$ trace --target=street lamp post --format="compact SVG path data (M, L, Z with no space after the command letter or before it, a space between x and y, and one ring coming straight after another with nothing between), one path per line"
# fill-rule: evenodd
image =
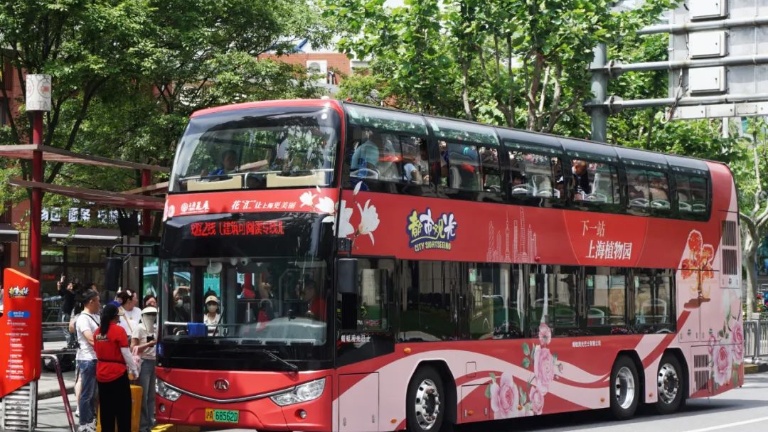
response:
M26 80L26 110L32 114L32 144L39 145L43 144L43 113L51 110L51 75L28 74ZM41 274L41 246L42 240L41 219L43 191L38 187L32 187L30 214L30 276L39 281ZM32 162L32 182L42 183L44 174L43 156L41 148L34 148Z

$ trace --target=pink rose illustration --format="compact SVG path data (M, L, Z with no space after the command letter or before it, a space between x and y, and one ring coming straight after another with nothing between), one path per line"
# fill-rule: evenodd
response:
M537 346L534 351L534 374L537 386L543 395L546 395L549 391L550 385L554 378L555 370L554 359L549 349Z
M717 344L717 339L715 335L714 334L710 334L708 341L708 351L710 356L713 356L715 347Z
M729 345L720 345L715 347L714 360L714 364L715 380L719 385L723 385L727 383L731 377L732 369L732 356Z
M512 375L506 372L501 375L498 385L494 379L490 386L491 406L494 413L494 419L500 419L515 417L518 409L519 401L519 396L518 389L514 383Z
M539 327L539 338L541 346L547 346L551 341L552 334L550 329L546 323L541 323Z
M531 409L535 415L541 415L543 410L544 402L544 395L538 388L534 386L535 387L531 387L529 394L529 399L531 403Z
M744 336L743 325L741 320L737 320L733 325L731 334L733 343L733 359L736 364L741 364L744 356Z

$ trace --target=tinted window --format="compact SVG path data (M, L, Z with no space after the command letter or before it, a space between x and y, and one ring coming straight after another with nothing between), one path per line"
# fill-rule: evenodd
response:
M574 160L572 164L572 168L574 176L572 191L575 201L582 201L582 204L620 204L620 197L618 177L618 170L616 166L611 164L584 159L585 160Z
M565 198L565 185L562 173L562 165L558 157L544 154L533 153L523 150L510 150L509 155L509 164L510 182L509 186L512 198L534 197L551 198Z
M607 329L601 333L607 333L612 326L626 326L626 278L619 270L605 267L586 269L597 274L587 274L585 279L587 298L587 327L594 332L600 333L600 328Z
M707 209L706 199L707 195L707 181L704 177L681 174L676 174L675 178L677 194L678 209L682 217L689 217L706 213Z
M490 192L501 192L502 175L501 174L499 158L499 148L496 146L481 146L479 149L483 190Z
M482 178L480 166L479 151L477 145L452 142L440 141L439 145L441 161L441 170L442 174L441 183L444 186L452 189L456 189L477 191L482 190Z
M634 295L634 320L636 331L644 333L650 333L665 329L674 329L672 294L672 271L659 272L652 270L646 270L634 275L633 281Z
M642 168L630 167L626 169L628 185L628 196L630 209L649 209L657 211L669 210L671 207L670 203L668 182L666 173Z
M398 340L403 341L431 341L450 340L456 338L458 328L456 319L457 315L453 313L453 293L450 287L457 287L462 278L459 269L460 265L456 263L428 262L416 262L412 261L404 263L400 283L400 288L402 293L401 310L399 315L400 325Z

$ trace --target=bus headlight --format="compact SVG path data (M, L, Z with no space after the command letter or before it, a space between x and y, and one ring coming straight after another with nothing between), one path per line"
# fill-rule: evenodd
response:
M161 397L174 402L180 398L181 394L180 392L174 389L168 385L163 381L157 378L156 383L156 394Z
M284 392L270 397L273 402L280 406L285 406L297 403L310 401L319 398L323 393L326 379L324 378L302 384Z

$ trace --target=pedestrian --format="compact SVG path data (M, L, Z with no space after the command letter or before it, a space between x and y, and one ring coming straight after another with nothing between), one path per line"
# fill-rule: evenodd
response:
M156 357L155 348L157 333L155 322L157 314L157 309L152 306L147 306L142 311L141 323L135 328L132 336L131 345L133 354L139 356L141 360L139 371L139 383L143 389L142 393L141 418L139 432L151 432L154 421L155 387L156 380L155 371Z
M79 423L79 432L95 432L96 428L95 410L96 406L96 354L93 347L94 343L93 335L98 328L100 320L100 303L98 293L89 289L83 295L83 310L79 315L75 324L79 347L76 357L78 378L81 389L78 401Z
M136 293L128 289L127 290L123 290L117 294L117 300L120 304L119 311L120 319L119 323L130 337L133 333L134 329L138 324L141 318L141 309L137 306L138 300Z
M59 318L59 322L64 323L69 323L75 304L75 294L74 285L71 283L66 283L66 278L64 274L62 274L60 280L56 282L57 290L61 300L61 304ZM75 335L65 330L65 335L68 348L74 346Z
M128 337L125 331L119 324L118 308L108 303L104 308L101 315L101 324L94 334L94 349L97 359L96 379L98 383L101 432L114 432L117 421L117 432L131 432L131 396L130 383L138 373L129 348Z

